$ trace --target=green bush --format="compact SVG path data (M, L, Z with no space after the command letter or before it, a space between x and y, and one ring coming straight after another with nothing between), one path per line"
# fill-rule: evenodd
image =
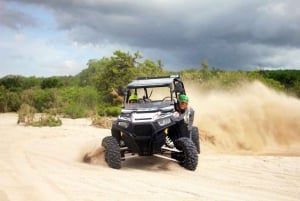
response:
M113 106L106 104L101 104L103 105L99 105L97 110L97 114L100 116L110 116L114 117L118 116L121 112L121 107L119 106Z
M68 88L65 88L59 91L60 97L59 104L61 107L61 112L62 112L67 116L72 118L76 118L85 117L93 111L95 111L97 107L98 101L98 95L96 89L92 87L72 87Z
M86 117L87 111L84 107L79 106L78 104L73 102L74 103L69 103L64 106L62 110L63 114L67 117L75 119L75 118L79 118Z
M62 86L62 85L59 81L59 79L54 77L49 77L51 78L46 78L42 80L41 84L41 88L43 89L50 88L57 88Z
M8 98L7 93L8 93L5 87L1 85L0 86L0 112L7 112L8 110Z
M121 107L115 106L109 106L111 107L107 107L106 110L106 116L113 116L114 117L118 116L121 112Z
M11 112L17 112L19 109L21 105L21 99L19 94L15 92L10 92L6 95L8 96L8 111Z
M300 80L295 82L293 87L291 88L290 88L289 92L294 95L300 98Z
M56 104L57 100L56 99L56 93L55 89L47 89L43 90L39 89L40 90L35 90L33 100L33 105L38 111L39 112L43 112L48 109L53 108Z

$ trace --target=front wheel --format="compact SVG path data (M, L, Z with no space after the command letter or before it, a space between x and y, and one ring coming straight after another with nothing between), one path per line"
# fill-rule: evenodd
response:
M104 149L105 155L105 160L108 165L112 168L116 169L120 169L121 167L121 158L120 147L116 139L112 136L106 136L102 141L102 146L103 146L105 150Z
M191 140L191 139L184 137L180 137L182 138L177 139L174 144L177 149L183 151L180 153L172 153L172 158L176 159L179 163L180 165L189 170L196 170L198 163L198 153L196 147L192 141Z

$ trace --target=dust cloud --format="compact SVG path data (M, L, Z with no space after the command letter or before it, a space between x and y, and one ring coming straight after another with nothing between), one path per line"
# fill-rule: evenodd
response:
M191 101L190 105L195 109L195 118L194 125L199 127L200 133L201 143L210 149L218 152L229 153L287 154L290 155L300 155L300 100L269 88L257 81L250 83L244 83L237 88L229 91L215 90L202 90L194 84L187 85L186 89Z
M104 149L98 142L97 144L95 140L94 142L90 142L87 147L82 148L81 154L82 156L82 162L92 164L98 165L100 164L104 164L104 159L103 152L104 154Z

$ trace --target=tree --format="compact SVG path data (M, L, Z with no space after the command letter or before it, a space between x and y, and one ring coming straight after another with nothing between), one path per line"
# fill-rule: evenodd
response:
M210 73L208 62L205 60L204 59L201 63L202 68L201 71L202 72L203 80L208 80L211 76L211 71Z
M1 85L0 86L0 112L7 112L8 108L8 102L7 91L5 87Z
M98 78L100 73L102 72L104 68L103 64L104 62L102 61L106 59L104 57L102 60L98 60L94 59L89 60L87 64L88 66L88 68L83 70L78 76L79 76L79 86L83 87L88 86L92 86L96 87L96 82Z
M98 62L103 66L103 70L99 74L97 84L97 89L101 97L102 101L112 103L114 97L111 95L112 89L118 88L118 86L123 86L136 77L137 73L136 65L138 64L137 59L142 58L138 51L133 55L118 50L114 52L112 57L108 58L104 58Z
M49 77L51 78L44 78L46 79L42 80L41 87L42 89L51 88L56 88L61 86L61 84L60 84L58 79L54 77Z
M43 90L39 89L40 90L35 90L34 93L33 100L33 104L34 108L36 108L38 112L43 112L48 109L53 108L55 108L57 100L56 91L56 89L47 89Z
M161 62L158 61L158 64L150 60L146 59L145 61L138 66L137 70L138 76L144 76L142 77L153 76L158 76L163 74L163 70L161 66L162 66Z
M9 75L5 77L0 80L0 85L3 85L7 90L12 91L20 91L22 87L22 78L21 76Z

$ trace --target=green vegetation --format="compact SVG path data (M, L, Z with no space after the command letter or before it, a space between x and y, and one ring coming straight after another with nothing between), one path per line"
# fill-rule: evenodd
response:
M36 109L33 107L27 104L22 104L18 112L18 124L23 123L26 125L32 125L34 121L34 117L36 112Z
M291 94L295 95L298 97L300 97L300 71L298 70L280 70L272 71L268 70L270 71L260 71L259 73L266 79L274 80L278 82L283 85L283 89L287 92Z
M27 104L22 104L19 110L18 111L18 124L23 124L26 126L33 126L37 127L46 126L55 127L53 126L58 126L62 125L62 121L61 120L54 109L47 111L47 113L40 114L40 116L41 117L37 118L36 113L36 109L33 107Z
M132 54L116 50L111 57L105 57L98 60L89 60L86 69L74 76L55 76L46 78L28 77L9 75L0 79L0 112L15 112L19 111L19 121L29 125L41 126L46 125L55 126L60 125L61 121L57 116L57 114L72 118L87 117L94 117L94 124L101 124L102 119L99 117L108 116L117 116L120 112L120 107L123 98L118 95L118 86L124 86L131 80L137 77L156 76L168 75L174 73L182 75L185 82L191 82L199 84L199 86L205 89L212 89L219 88L225 90L230 90L238 86L243 82L248 81L259 80L268 86L277 90L280 90L295 96L300 97L300 70L236 71L227 71L216 69L211 69L206 61L203 61L200 66L193 69L188 69L177 72L171 72L164 70L162 62L159 60L155 62L147 59L142 60L142 55L138 52ZM41 116L38 124L34 120L35 113L41 113L46 114ZM52 113L48 111L55 111L55 114Z

